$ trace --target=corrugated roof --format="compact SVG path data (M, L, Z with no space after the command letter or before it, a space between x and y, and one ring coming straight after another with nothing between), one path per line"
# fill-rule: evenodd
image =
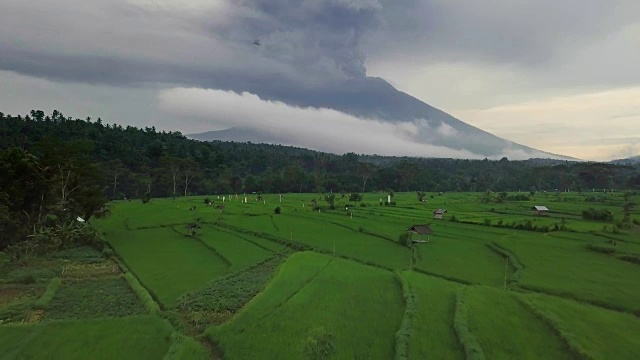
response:
M534 206L533 209L537 211L549 211L549 209L545 206Z
M413 225L407 229L407 232L414 232L419 234L420 235L427 234L431 234L432 232L431 228L427 225Z
M434 214L442 214L447 213L447 210L445 209L438 209L434 211Z

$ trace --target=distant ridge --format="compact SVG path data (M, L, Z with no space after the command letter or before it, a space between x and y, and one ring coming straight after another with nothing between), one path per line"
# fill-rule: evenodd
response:
M609 163L625 165L623 164L631 165L640 164L640 155L636 155L638 156L634 156L622 159L618 159L610 161L611 162Z
M510 154L518 154L519 159L540 158L571 160L577 159L538 150L500 138L490 133L470 125L395 88L383 79L371 77L346 80L338 84L296 92L279 91L272 89L268 92L254 89L264 100L281 101L294 106L324 108L331 108L354 116L377 119L387 122L412 122L420 119L427 125L419 130L418 137L423 143L450 148L456 150L466 150L480 157L497 158ZM229 129L186 135L190 138L205 141L217 140L262 143L290 144L291 141L251 129L239 127L233 127ZM437 131L443 124L455 131L455 135L445 137ZM260 93L272 94L264 98Z

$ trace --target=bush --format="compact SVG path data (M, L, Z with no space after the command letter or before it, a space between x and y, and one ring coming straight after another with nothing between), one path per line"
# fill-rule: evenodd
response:
M630 262L636 264L640 265L640 257L632 255L623 255L619 257L619 259Z
M62 278L56 277L51 280L41 298L36 301L35 306L40 309L47 309L56 292L62 283Z
M310 360L320 360L329 359L335 351L334 339L335 335L322 326L311 330L305 341L305 352Z
M597 252L605 254L612 254L616 252L616 250L612 248L606 247L591 244L587 246L587 249Z
M144 287L143 287L135 276L129 272L124 274L124 278L127 282L131 290L135 293L137 297L142 303L146 310L152 314L156 314L160 312L160 308L158 304Z
M27 285L34 284L35 284L37 280L35 275L32 273L30 272L25 274L19 279L19 283Z
M107 258L111 258L114 254L113 250L111 248L107 247L104 247L102 251L102 255Z
M582 213L582 217L587 220L608 221L613 221L614 217L613 213L605 209L599 209L589 208L588 210L584 210Z
M511 195L507 197L507 200L512 201L526 201L530 200L530 197L524 194L518 194L516 195ZM533 196L533 194L530 194L530 196Z
M410 243L410 237L409 233L404 233L398 236L398 241L401 245L408 246Z
M394 273L402 286L402 290L405 306L405 310L402 322L399 329L395 334L396 341L395 352L395 360L404 360L410 358L410 339L413 332L413 326L417 305L417 299L407 280L398 273Z
M274 210L274 214L281 214L281 209L280 207L276 207Z
M468 311L466 303L464 301L464 294L465 288L461 288L456 294L456 302L454 318L454 330L460 343L464 349L466 355L466 359L477 359L475 360L485 359L484 352L478 340L468 327L467 312Z

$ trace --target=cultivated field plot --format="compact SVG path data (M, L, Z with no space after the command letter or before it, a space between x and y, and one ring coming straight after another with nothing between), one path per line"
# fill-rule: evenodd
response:
M209 333L220 345L229 358L240 359L274 358L289 359L311 357L326 351L335 359L372 358L388 359L393 357L394 351L393 334L399 326L402 316L402 296L392 273L328 256L305 252L291 256L268 287L244 310L228 324L212 328Z
M157 317L145 316L138 316L116 319L101 319L77 321L53 321L45 322L35 325L8 325L0 326L0 353L3 359L43 359L47 358L66 359L133 359L142 356L151 359L161 359L168 351L170 344L169 339L172 329L169 323Z
M416 308L409 339L410 359L424 359L437 358L464 359L464 351L457 340L453 325L455 316L456 292L463 287L453 282L447 281L413 272L406 271L401 274L406 280L415 297Z
M268 194L257 200L257 194L232 194L138 201L111 202L109 217L94 220L110 246L102 252L87 248L70 249L19 265L0 260L0 353L9 358L41 358L54 353L56 358L133 358L145 353L145 358L306 359L461 359L465 358L548 359L581 358L606 359L639 359L640 351L640 209L623 209L626 200L640 204L640 196L605 193L531 193L498 194L478 193L429 193L419 202L415 193L394 194L391 204L386 204L388 193L367 193L360 202L349 202L349 194L335 194L333 206L319 194ZM411 225L428 225L432 233L404 236ZM549 212L541 214L531 208L538 205L549 207ZM435 209L447 209L442 219L434 219ZM593 214L606 214L609 220L588 219ZM40 352L43 343L50 353Z
M187 291L196 290L218 276L225 274L229 269L230 265L217 253L196 239L190 238L175 232L170 228L154 228L156 229L139 230L128 232L128 237L110 240L111 244L118 255L131 270L159 301L166 306L170 307L174 305L177 298Z

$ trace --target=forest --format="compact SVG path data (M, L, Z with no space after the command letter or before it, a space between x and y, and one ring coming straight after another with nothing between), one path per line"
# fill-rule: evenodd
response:
M0 249L24 239L46 224L58 224L79 217L87 221L100 212L106 202L113 199L145 199L205 194L313 192L317 193L334 192L412 191L429 192L469 191L488 192L521 191L525 193L574 191L631 190L640 189L640 166L618 165L604 163L557 161L538 159L524 161L496 160L475 160L393 157L350 153L339 155L280 145L224 142L204 142L189 139L179 132L168 132L149 127L143 128L106 124L100 119L74 119L54 110L50 116L39 110L32 110L28 116L0 114L0 245Z

